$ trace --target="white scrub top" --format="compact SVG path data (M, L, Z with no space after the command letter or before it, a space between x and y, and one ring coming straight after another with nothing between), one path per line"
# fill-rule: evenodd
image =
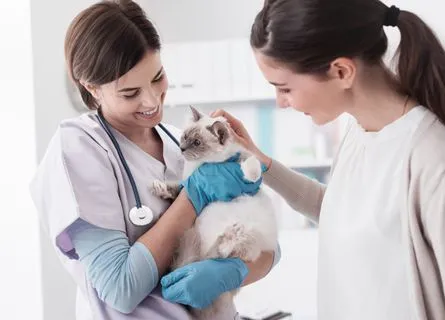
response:
M78 320L95 319L120 320L173 319L177 320L190 319L187 311L180 305L163 300L159 286L143 301L132 314L126 315L113 309L102 302L88 280L80 262L75 259L76 255L70 240L64 230L79 218L99 227L126 232L131 245L155 223L157 218L167 209L170 203L152 195L149 189L154 179L165 180L178 180L182 179L183 159L179 148L162 130L157 129L164 145L163 153L165 165L149 155L117 131L110 127L118 142L133 175L140 194L142 204L150 208L156 218L149 226L136 226L129 220L128 213L135 205L135 198L125 170L110 139L97 120L95 111L62 122L52 139L31 186L31 193L44 226L55 246L59 248L60 257L65 267L73 277L78 286L77 310ZM174 135L179 138L179 130L166 126Z

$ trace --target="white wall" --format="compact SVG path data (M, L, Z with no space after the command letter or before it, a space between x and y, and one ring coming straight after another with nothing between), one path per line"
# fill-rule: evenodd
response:
M1 99L0 116L2 123L0 127L1 152L0 161L0 202L2 206L0 227L0 318L11 320L33 319L42 320L41 286L40 275L40 255L38 241L38 223L28 191L29 181L35 166L35 144L34 111L32 77L31 33L30 24L30 2L26 0L0 1L0 95Z
M34 71L35 105L35 123L37 135L37 157L40 162L50 139L61 119L76 115L75 111L71 107L65 89L65 81L63 47L66 29L73 17L85 7L95 2L91 0L64 1L56 0L31 0L31 13ZM43 288L44 320L75 320L75 287L72 280L61 266L46 235L42 233L40 238L41 246Z
M140 2L145 5L147 15L152 18L159 29L163 41L168 42L219 40L231 38L248 37L254 17L262 6L264 0L226 0L222 1L216 0L183 0L179 1L167 0L145 0Z

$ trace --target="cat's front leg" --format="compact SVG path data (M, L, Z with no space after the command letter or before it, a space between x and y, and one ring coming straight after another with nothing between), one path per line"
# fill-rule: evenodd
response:
M241 163L241 168L244 175L244 178L249 181L254 182L258 181L261 178L262 170L260 161L254 156L250 156L245 160Z
M176 199L179 194L181 188L180 187L179 183L173 182L166 182L158 180L154 180L152 186L151 191L154 195L167 200L172 199Z
M206 258L210 259L215 258L220 258L237 257L245 261L255 261L260 255L262 251L261 245L262 234L254 230L248 230L245 226L235 223L235 224L227 228L224 233L220 236L206 255Z

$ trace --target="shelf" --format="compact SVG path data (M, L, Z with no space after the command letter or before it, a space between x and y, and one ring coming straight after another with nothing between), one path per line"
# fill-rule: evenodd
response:
M275 97L268 97L270 98L260 97L257 98L253 97L230 97L226 99L210 100L200 100L192 101L177 103L177 104L166 101L164 104L165 107L169 108L184 107L188 107L189 105L198 106L196 107L203 106L215 107L220 106L227 106L227 104L254 104L257 106L276 106L276 101Z

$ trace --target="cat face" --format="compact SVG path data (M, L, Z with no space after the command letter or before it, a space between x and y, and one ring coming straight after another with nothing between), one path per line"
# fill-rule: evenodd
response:
M225 121L213 119L210 117L199 112L195 108L191 107L193 116L192 123L185 129L180 142L180 146L182 153L186 160L193 161L209 158L222 152L226 149L229 143L230 133L229 135L228 125Z

